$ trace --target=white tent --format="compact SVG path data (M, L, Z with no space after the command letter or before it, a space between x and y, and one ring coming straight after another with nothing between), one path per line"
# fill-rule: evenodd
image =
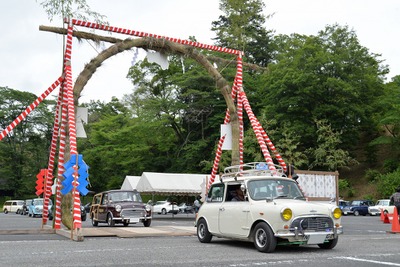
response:
M141 177L142 176L126 176L124 181L121 187L122 190L132 190L137 188L137 185Z
M208 175L204 174L188 174L166 173L143 172L139 179L131 177L139 177L137 176L126 176L121 189L137 189L141 193L147 194L170 195L191 195L196 196L204 193L206 181Z

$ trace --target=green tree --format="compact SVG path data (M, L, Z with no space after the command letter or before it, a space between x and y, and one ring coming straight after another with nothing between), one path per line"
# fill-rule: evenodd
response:
M39 2L44 9L47 14L50 21L52 21L57 15L60 19L69 18L73 18L85 20L90 20L88 19L93 18L96 22L104 24L104 19L107 17L99 13L92 10L88 4L86 0L47 0Z
M327 121L316 121L318 140L317 138L318 145L315 149L311 147L308 152L314 160L313 161L310 166L311 169L318 169L330 171L337 171L341 167L348 166L357 162L349 156L349 152L339 148L341 132L334 132L329 124L327 124Z
M267 18L263 13L263 10L265 6L264 2L260 0L220 0L220 9L224 14L220 16L218 20L212 22L212 29L216 34L216 44L224 47L228 47L240 50L245 52L246 61L262 66L266 66L270 62L272 50L273 51L271 43L272 35L272 31L267 31L264 26Z
M400 184L400 169L398 169L394 171L386 174L382 174L377 180L377 188L378 192L382 197L383 198L389 198L396 190L396 189Z
M2 188L6 190L11 190L14 197L21 197L27 194L31 195L35 193L35 188L36 174L43 168L47 167L48 156L47 152L50 144L52 126L51 122L54 117L49 105L55 102L49 101L43 101L43 103L37 107L6 136L0 143L1 150L0 155L0 179L3 184ZM37 98L34 94L15 90L7 87L0 87L0 127L1 131L9 125Z
M374 140L371 141L370 145L377 149L380 147L385 147L387 163L392 162L391 167L387 170L391 172L397 169L399 165L400 155L400 80L400 76L395 76L390 83L385 84L384 93L377 101L378 111L374 117L379 128L379 133Z
M260 105L264 106L264 111L268 118L276 118L279 127L286 122L291 121L291 131L301 136L301 148L317 147L316 125L314 121L327 120L334 132L342 132L342 143L340 147L347 150L358 142L360 133L367 129L374 128L373 115L376 111L374 103L382 93L383 81L383 75L387 73L387 67L382 65L377 55L369 53L368 49L360 45L355 32L345 27L334 25L327 27L316 36L309 36L294 34L290 36L281 35L276 37L276 43L279 48L276 58L276 63L269 66L270 73L264 76L263 80L265 85L259 89Z

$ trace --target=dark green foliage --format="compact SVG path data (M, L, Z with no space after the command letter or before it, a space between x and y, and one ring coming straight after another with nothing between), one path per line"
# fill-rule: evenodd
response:
M288 121L291 121L291 129L301 136L301 148L315 147L317 140L315 120L327 120L331 126L332 130L341 132L342 148L346 150L353 147L359 139L360 132L373 127L372 113L377 112L373 102L382 94L383 76L388 70L381 67L376 55L370 54L366 48L360 45L354 32L345 27L335 26L328 26L316 36L307 36L294 34L290 36L277 36L275 40L279 48L276 57L276 63L269 66L270 73L264 76L264 86L258 88L260 97L267 117L276 119L280 125Z
M48 150L50 145L52 125L52 121L54 118L53 112L49 111L49 105L53 101L44 101L24 120L15 127L13 131L4 138L0 143L0 184L2 190L10 191L16 197L35 193L35 188L36 176L42 168L47 168L48 158ZM31 93L19 91L6 87L0 87L0 127L1 131L11 124L37 97Z
M378 185L378 192L382 197L383 198L389 198L396 190L400 185L400 169L398 169L393 172L381 175L379 178Z

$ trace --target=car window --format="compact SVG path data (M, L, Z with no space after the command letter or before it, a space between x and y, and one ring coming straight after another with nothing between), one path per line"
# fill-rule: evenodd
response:
M209 191L208 196L207 202L220 202L223 200L224 190L224 184L216 184L211 187Z
M106 193L104 194L103 195L101 202L102 205L107 205L108 203L108 194Z
M275 198L279 197L290 198L294 198L299 199L304 198L304 196L295 182L290 180L276 179L267 179L263 180L257 180L249 181L248 186L249 196L254 200L260 200L268 198Z
M142 202L142 200L139 193L132 191L123 191L119 192L113 192L109 194L109 200L113 202L133 202L131 201L138 202Z
M33 205L35 206L39 205L43 205L43 199L36 199L34 200L33 201Z

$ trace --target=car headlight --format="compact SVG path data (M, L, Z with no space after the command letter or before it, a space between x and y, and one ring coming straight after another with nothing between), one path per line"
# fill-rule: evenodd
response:
M290 208L286 208L281 211L281 216L283 220L287 221L291 219L292 217L292 210Z
M122 208L120 205L116 205L115 209L117 212L121 212Z
M342 210L341 212L340 208L336 207L334 209L333 207L332 214L335 219L339 219L342 215Z
M145 208L147 212L150 212L152 209L151 205L146 205Z

